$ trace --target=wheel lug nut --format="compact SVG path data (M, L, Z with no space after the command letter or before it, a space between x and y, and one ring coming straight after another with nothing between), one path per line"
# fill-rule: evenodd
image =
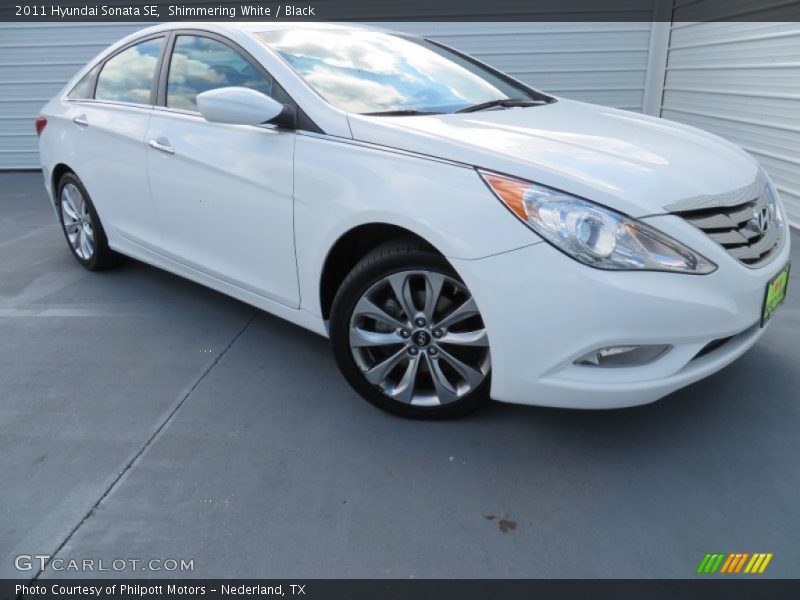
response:
M401 337L405 338L409 338L411 334L410 330L406 329L402 329L400 332Z
M438 351L439 352L437 348L433 346L432 346L428 348L428 353L430 356L434 356L438 355Z
M426 325L426 321L424 318L420 317L418 317L417 319L416 317L415 324L419 327L423 327Z
M408 349L408 354L412 356L416 356L419 352L419 348L416 346L410 346Z
M440 338L443 336L443 332L442 330L437 328L433 330L432 334L434 338Z

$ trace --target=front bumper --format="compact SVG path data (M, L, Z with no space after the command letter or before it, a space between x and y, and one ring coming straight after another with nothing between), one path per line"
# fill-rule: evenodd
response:
M492 398L513 403L591 409L616 408L649 403L718 371L746 352L765 333L759 321L767 282L788 263L789 240L769 265L753 270L738 263L719 247L698 249L719 265L715 272L704 276L657 272L632 272L604 271L584 266L544 243L478 260L452 260L453 264L475 297L487 328L492 355ZM609 368L574 365L573 360L602 346L668 344L674 347L657 360L641 366ZM729 337L722 345L697 356L709 343Z

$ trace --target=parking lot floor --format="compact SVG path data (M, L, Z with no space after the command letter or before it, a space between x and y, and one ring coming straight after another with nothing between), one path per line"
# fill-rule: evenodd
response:
M19 555L46 554L64 559L191 560L194 570L170 572L127 568L124 572L89 573L46 570L42 578L67 576L348 578L691 577L706 552L774 552L764 577L797 577L800 559L800 292L791 282L787 301L758 345L723 371L651 405L626 410L584 412L495 404L468 418L446 422L409 421L383 414L353 393L338 372L325 339L220 294L133 260L105 273L87 273L70 255L37 173L0 174L0 578L35 577L38 571L15 567ZM800 265L800 237L794 232L792 257Z

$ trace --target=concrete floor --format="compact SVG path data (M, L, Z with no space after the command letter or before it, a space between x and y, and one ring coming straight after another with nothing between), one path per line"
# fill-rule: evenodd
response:
M13 566L18 554L49 554L68 559L193 559L195 577L687 577L707 552L774 552L766 577L800 576L800 291L796 287L762 341L734 366L651 406L612 412L576 412L495 404L469 419L439 423L412 422L385 415L353 394L336 370L326 340L207 289L131 260L110 273L89 274L71 257L47 201L38 173L0 175L0 577L32 577ZM793 259L800 265L800 238L794 234ZM168 573L128 572L121 574L152 577Z

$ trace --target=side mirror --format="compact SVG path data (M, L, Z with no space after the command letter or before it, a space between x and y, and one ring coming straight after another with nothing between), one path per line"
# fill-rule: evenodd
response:
M211 90L199 94L196 100L198 109L205 119L210 122L245 125L258 125L266 123L272 123L279 126L293 128L295 119L294 112L291 108L258 91L242 87L225 87Z

